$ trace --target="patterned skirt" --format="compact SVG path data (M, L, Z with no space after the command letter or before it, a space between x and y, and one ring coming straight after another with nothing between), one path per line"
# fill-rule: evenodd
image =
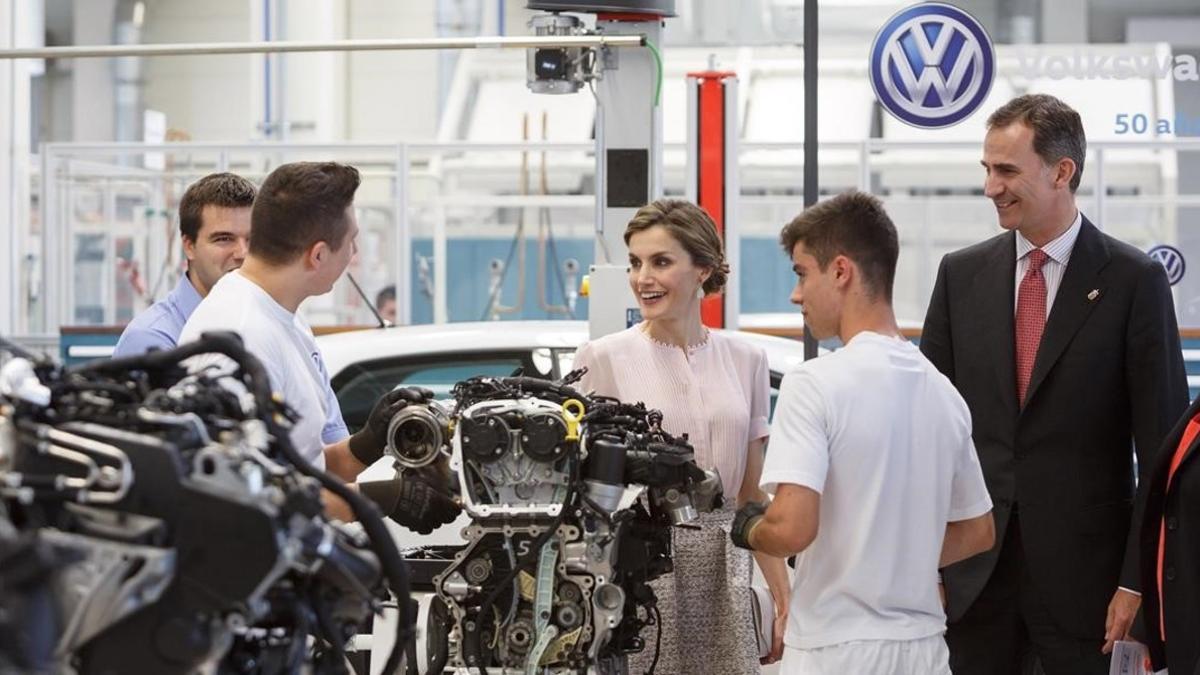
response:
M753 562L749 552L732 546L728 534L736 511L731 505L721 510L699 515L700 530L677 528L673 529L674 571L650 583L656 594L663 625L658 661L654 672L660 675L740 675L760 672L749 594ZM642 652L630 656L630 675L643 675L654 661L657 626L646 626L641 634L646 646Z

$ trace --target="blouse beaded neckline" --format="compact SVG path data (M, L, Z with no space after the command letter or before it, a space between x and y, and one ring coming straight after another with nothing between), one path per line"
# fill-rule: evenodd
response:
M675 350L681 350L690 355L706 347L710 342L711 331L705 326L703 337L700 342L688 345L685 349L677 345L661 341L652 336L648 331L645 322L638 327L638 333L645 337L650 343L660 348Z

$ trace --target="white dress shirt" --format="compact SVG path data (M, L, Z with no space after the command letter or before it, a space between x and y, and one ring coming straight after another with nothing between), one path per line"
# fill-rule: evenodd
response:
M1070 228L1058 237L1040 248L1048 257L1041 269L1047 290L1046 305L1046 313L1048 318L1067 265L1080 231L1082 222L1082 213L1077 210L1075 218ZM1016 244L1016 259L1014 303L1014 317L1016 312L1020 285L1029 266L1028 253L1036 247L1018 231L1015 238Z

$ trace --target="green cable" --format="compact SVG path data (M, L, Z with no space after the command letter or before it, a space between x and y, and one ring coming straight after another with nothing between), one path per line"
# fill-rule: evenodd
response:
M654 106L658 107L660 103L663 78L663 64L661 54L656 46L648 40L644 43L654 56L657 68L657 77L655 89Z

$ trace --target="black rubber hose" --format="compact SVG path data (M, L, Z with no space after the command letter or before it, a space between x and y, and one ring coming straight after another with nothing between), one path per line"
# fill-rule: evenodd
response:
M657 667L661 653L661 641L663 629L661 614L656 604L650 607L655 619L657 626L655 644L655 656L645 675L653 675Z
M551 380L525 376L501 378L498 380L506 386L519 388L523 390L535 393L546 392L562 398L576 398L587 404L586 396L574 388Z
M346 655L342 638L338 633L338 628L316 592L310 591L307 595L315 616L317 625L325 636L332 659L331 663L333 670L325 671L331 675L344 675L348 672L346 666Z

